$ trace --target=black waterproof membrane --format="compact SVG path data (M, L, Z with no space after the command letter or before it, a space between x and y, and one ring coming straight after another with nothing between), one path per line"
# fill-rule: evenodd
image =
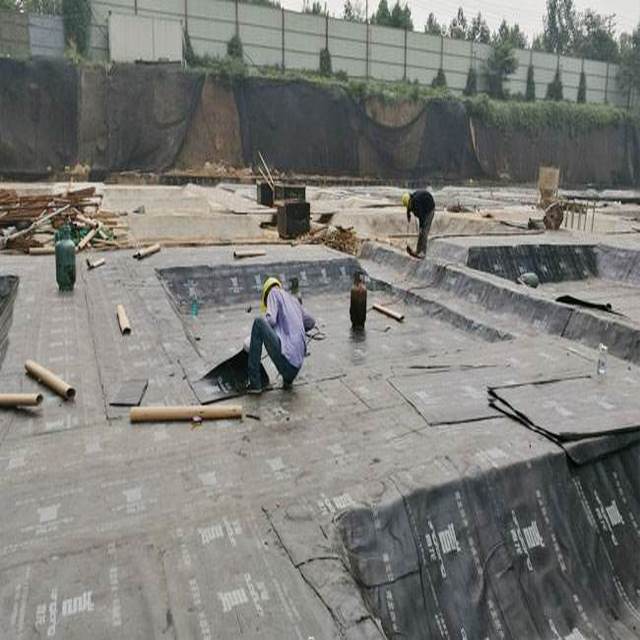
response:
M13 312L13 306L17 292L19 279L14 276L0 276L0 365L1 367L8 345L8 335L12 320Z

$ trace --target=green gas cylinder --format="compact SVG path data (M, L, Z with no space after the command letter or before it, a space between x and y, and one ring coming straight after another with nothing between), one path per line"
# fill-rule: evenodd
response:
M76 264L75 245L71 238L71 230L68 224L64 224L56 234L55 254L56 262L56 278L60 291L72 291L76 280Z

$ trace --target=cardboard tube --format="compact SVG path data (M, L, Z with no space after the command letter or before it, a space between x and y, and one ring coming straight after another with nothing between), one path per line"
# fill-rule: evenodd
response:
M25 361L25 368L28 374L33 378L46 386L66 400L75 398L76 390L60 378L44 367L32 360Z
M134 253L134 258L141 260L160 251L161 249L161 244L155 244L143 249L141 249Z
M87 258L86 262L89 270L92 270L101 266L105 264L107 262L103 258L93 261L89 258Z
M83 250L91 241L93 239L100 229L100 225L92 228L82 239L77 246L77 251L79 252Z
M124 306L122 304L118 304L116 308L117 317L119 326L122 334L125 335L129 335L131 332L131 326L128 319Z
M55 254L55 247L32 247L28 249L30 255L51 255Z
M41 394L36 394L17 393L13 394L0 394L0 407L12 407L33 406L37 406L42 403L43 397Z
M261 250L234 250L233 254L233 258L238 259L256 257L265 256L267 251Z
M372 308L377 311L400 322L404 320L404 314L402 314L379 304L373 304Z
M194 406L168 406L146 407L135 407L130 409L130 421L134 423L145 422L192 421L195 417L204 420L235 419L241 419L243 414L242 406L238 405L196 405Z

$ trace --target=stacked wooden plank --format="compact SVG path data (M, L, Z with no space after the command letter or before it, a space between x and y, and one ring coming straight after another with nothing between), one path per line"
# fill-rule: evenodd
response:
M72 236L79 252L89 247L98 249L117 248L128 246L128 227L117 214L101 210L102 196L95 193L95 186L80 189L70 190L60 194L20 195L14 190L0 190L0 245L8 249L21 250L30 253L46 253L53 250L56 230L66 223L71 226Z

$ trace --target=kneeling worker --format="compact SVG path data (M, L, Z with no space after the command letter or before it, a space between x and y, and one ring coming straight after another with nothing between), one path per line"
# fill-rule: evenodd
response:
M262 392L260 367L263 345L278 371L282 375L285 388L289 388L302 366L306 351L305 333L316 325L314 318L307 313L295 297L283 289L279 279L271 277L264 282L261 301L261 310L265 315L254 320L250 339L248 369L249 375L249 393L258 394Z
M402 197L402 203L407 212L407 222L411 221L411 212L419 220L419 233L415 254L407 245L407 250L411 256L423 259L426 254L428 234L432 223L435 212L435 202L430 192L426 190L419 190L410 194L405 192Z

